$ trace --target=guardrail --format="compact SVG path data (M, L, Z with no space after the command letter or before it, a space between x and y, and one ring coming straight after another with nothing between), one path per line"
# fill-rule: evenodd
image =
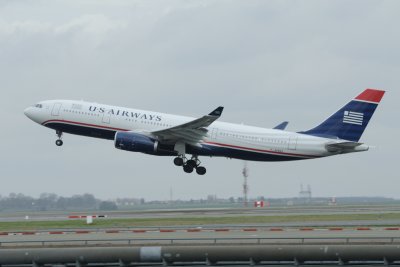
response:
M38 240L5 241L0 241L0 247L21 246L39 246L43 247L48 246L74 245L79 246L102 245L142 245L146 244L151 245L171 245L194 244L205 244L209 245L228 244L396 244L400 243L400 237L281 237L283 238L275 237L229 237L227 238L133 238L111 239L90 239Z

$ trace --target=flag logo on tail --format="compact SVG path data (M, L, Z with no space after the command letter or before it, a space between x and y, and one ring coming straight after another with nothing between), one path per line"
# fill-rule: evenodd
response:
M363 113L348 111L344 111L343 123L359 125L362 125L363 123L364 114Z

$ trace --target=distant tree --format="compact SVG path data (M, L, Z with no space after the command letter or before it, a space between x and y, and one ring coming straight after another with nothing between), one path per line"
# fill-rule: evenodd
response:
M106 210L108 211L117 210L118 208L116 204L114 202L110 201L104 201L100 202L99 206L99 210L106 211Z
M69 198L67 198L66 205L68 208L77 209L75 208L84 209L95 209L97 205L98 202L93 195L89 194L86 194L82 195L75 195Z
M41 210L52 210L56 208L56 204L58 199L58 197L56 194L52 193L42 193L39 198L39 199L36 200L36 206Z
M68 206L67 205L68 200L64 197L59 197L56 204L56 208L60 210L64 210L67 209Z
M22 194L11 193L9 196L2 199L0 205L2 210L28 210L32 209L32 204L35 200L31 197L26 196Z

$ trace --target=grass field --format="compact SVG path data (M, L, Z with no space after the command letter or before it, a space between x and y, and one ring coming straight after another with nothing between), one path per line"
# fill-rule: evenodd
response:
M140 218L136 219L132 218L128 219L95 219L93 224L87 226L85 220L44 221L32 221L10 222L0 222L0 231L11 231L34 230L54 229L71 228L75 229L80 228L117 228L132 227L183 226L221 225L234 224L254 224L273 223L302 222L316 222L321 221L325 222L346 221L361 221L365 220L372 221L393 220L400 219L400 213L387 213L383 214L352 214L318 215L298 215L276 216L244 216L222 217L203 217L167 218Z

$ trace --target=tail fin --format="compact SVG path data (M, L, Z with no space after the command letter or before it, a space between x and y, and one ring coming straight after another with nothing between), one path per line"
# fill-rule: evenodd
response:
M379 103L384 95L385 91L373 89L367 89L318 126L310 130L302 132L300 133L311 135L332 138L337 138L351 141L358 142L362 135Z

